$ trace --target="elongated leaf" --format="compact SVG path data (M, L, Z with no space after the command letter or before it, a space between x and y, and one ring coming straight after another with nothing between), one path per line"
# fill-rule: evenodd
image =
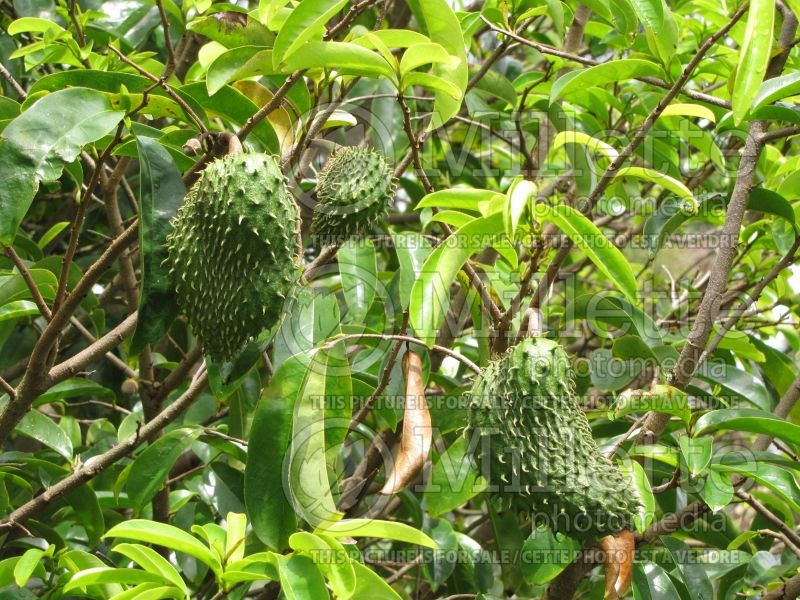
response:
M343 74L371 77L385 77L391 80L395 80L394 71L382 56L353 43L343 42L328 42L316 41L305 44L289 55L279 65L283 73L306 69L317 68L335 69L338 73Z
M560 229L565 232L575 245L580 248L602 273L606 275L617 288L630 299L635 301L637 297L637 282L629 263L622 254L588 218L573 208L565 205L549 206L538 202L534 209L535 216L538 220L552 222Z
M345 519L326 524L319 530L336 538L343 537L369 537L382 538L415 544L429 548L436 549L437 545L431 538L422 532L403 523L390 521L367 519Z
M206 73L206 83L209 96L213 95L228 83L257 75L265 75L277 72L272 65L272 50L261 46L244 46L228 50L219 56L210 64Z
M218 577L222 575L222 568L219 560L212 551L193 536L183 530L168 524L148 520L132 519L121 523L111 528L103 537L124 538L163 546L167 548L193 556L210 567Z
M641 167L623 167L616 173L615 178L630 177L634 177L648 181L656 184L684 199L691 203L696 209L697 203L691 191L681 182L673 178L658 171Z
M184 198L186 190L180 173L169 153L153 138L137 137L140 168L139 244L141 272L140 291L137 326L132 339L131 354L138 354L145 345L155 343L163 337L178 313L175 291L169 275L169 266L163 263L168 259L165 241L171 229L170 220L174 217Z
M85 88L70 88L49 94L40 99L7 126L0 137L0 181L4 182L4 197L0 207L0 242L11 244L18 228L31 203L40 182L57 180L65 164L74 161L84 146L96 141L114 129L124 116L124 112L113 110L108 99L104 94Z
M181 428L170 432L155 441L136 457L130 469L126 482L126 488L137 514L151 501L162 487L172 467L177 459L200 434L202 430Z
M700 206L706 210L698 209L684 198L673 196L667 197L646 221L643 230L644 239L652 257L660 250L666 238L688 219L715 208L724 206L725 200L721 194L713 194L701 200Z
M548 527L536 527L525 542L522 551L522 557L520 563L523 576L529 584L538 585L544 585L553 579L574 560L581 546L577 541L567 536L554 534Z
M440 44L430 42L412 45L403 55L400 62L400 68L401 74L407 73L424 65L436 64L440 63L454 65L458 65L458 59L449 54Z
M358 322L363 320L374 300L377 284L377 268L375 248L370 240L357 241L350 239L338 250L338 262L342 283L344 298L352 320Z
M568 307L567 316L572 319L586 319L607 324L619 330L624 334L635 334L654 350L663 346L663 341L658 327L648 315L625 299L605 294L585 294L575 299Z
M557 150L567 144L579 144L584 146L593 152L598 152L602 154L610 160L614 160L618 155L617 151L607 143L592 137L582 132L576 131L561 131L553 139L550 150L551 156Z
M412 288L423 267L425 261L432 251L430 244L427 239L418 233L409 231L396 232L392 229L390 232L392 236L399 265L400 277L400 298L401 304L404 309L408 307Z
M711 122L716 122L716 117L713 111L703 105L695 104L687 104L678 103L668 105L658 118L664 118L672 116L690 116L705 119Z
M645 26L657 31L661 29L664 17L664 8L662 0L633 0L633 5L639 18Z
M295 404L292 426L292 434L288 467L289 488L296 511L312 526L318 526L339 519L344 515L337 511L332 495L327 469L326 454L326 429L324 403L327 403L326 379L335 375L327 373L331 358L329 351L321 350L313 355L300 395Z
M797 231L798 227L795 216L794 210L788 200L778 193L759 186L752 189L748 200L747 209L775 215L785 220Z
M693 438L686 436L679 437L679 446L688 471L691 476L696 477L704 473L710 462L712 457L713 447L713 440L709 437L701 437Z
M655 509L656 505L650 482L642 466L636 461L629 459L625 459L619 463L620 469L625 475L629 477L641 503L638 512L634 517L634 523L637 531L642 532L646 530L655 520Z
M73 454L73 446L71 440L64 431L54 422L48 417L37 410L29 410L16 427L16 431L34 439L54 450L65 458L71 461Z
M434 115L429 128L436 129L451 119L459 111L468 81L468 65L466 51L460 23L451 6L446 0L414 0L409 2L419 24L432 42L439 44L458 61L455 66L448 64L435 64L433 70L433 74L453 84L460 92L459 98L454 98L442 91L435 92Z
M574 92L579 91L606 84L644 76L664 77L663 70L655 63L640 59L622 59L609 62L583 69L570 72L556 80L551 89L550 98L551 103L565 97Z
M494 191L469 188L450 188L452 189L442 190L429 194L422 198L416 206L414 210L419 210L423 208L445 208L462 209L479 212L480 210L479 203L490 202L496 197L502 197L502 195Z
M750 461L746 463L724 465L715 463L714 468L721 472L732 472L747 476L759 484L765 486L777 494L796 511L800 512L800 488L793 472L771 464Z
M356 583L356 577L351 561L346 557L346 552L338 541L330 536L312 534L307 532L297 532L290 537L290 545L294 550L311 558L330 583L336 598L346 599L351 597L355 589Z
M719 362L710 363L705 362L698 371L698 377L714 385L718 385L727 395L749 403L762 410L767 411L772 410L773 403L769 392L763 382L748 372L733 366Z
M425 493L428 513L432 516L439 516L465 504L470 499L485 489L487 485L485 479L479 477L472 467L467 448L467 440L460 436L438 459L435 463Z
M353 594L353 598L367 598L371 600L402 600L401 596L395 591L391 587L387 582L368 567L354 561L352 564L356 578L356 587Z
M772 0L754 0L750 3L745 30L745 35L739 55L739 61L732 96L732 104L734 121L737 125L742 122L757 96L765 75L769 60L773 41L773 31L775 4Z
M686 587L692 600L714 600L713 587L703 565L694 559L690 549L686 543L673 537L662 535L661 540L663 545L669 552L674 564L678 567L678 572Z
M173 565L157 552L149 547L138 544L122 543L114 546L113 551L127 557L133 561L146 571L162 577L164 582L174 586L180 589L186 594L188 594L188 588L178 572Z
M635 561L633 567L632 587L634 600L680 600L681 597L674 584L665 570L659 566L649 561Z
M755 111L769 104L790 96L796 95L800 93L800 72L793 72L786 75L773 78L763 82L760 87L754 101L752 110Z
M270 548L279 551L287 547L289 535L297 529L295 513L285 493L283 470L284 459L291 436L292 415L295 401L299 394L306 376L307 366L306 361L300 357L290 357L276 370L269 385L264 391L257 405L249 437L248 454L251 458L245 466L245 502L250 522L257 537ZM265 457L261 461L254 457ZM268 456L269 464L265 462Z
M324 600L330 598L329 594L326 588L324 579L320 571L311 559L305 556L295 554L288 557L276 555L281 584L281 589L287 600Z
M763 410L738 408L713 410L701 416L695 424L695 436L723 429L756 433L774 436L794 444L800 444L800 427Z
M315 37L321 40L324 30L325 23L329 20L343 7L347 4L349 0L302 0L292 11L281 27L273 47L273 57L274 65L277 66L302 45Z
M471 255L483 249L489 243L476 243L477 240L490 240L502 235L503 229L502 213L496 213L488 217L477 218L455 232L439 245L428 257L412 289L409 307L410 321L418 336L428 344L433 345L437 332L449 307L449 289L458 272Z
M521 178L514 181L507 192L505 205L503 210L504 222L504 228L507 236L513 242L515 241L517 228L524 213L529 204L529 200L534 197L537 191L537 186L532 182Z
M124 584L155 583L159 584L163 583L163 578L159 575L145 571L134 569L115 568L107 567L95 567L76 573L64 587L65 592L86 587L84 586L111 583Z
M653 411L677 416L687 424L691 417L691 411L688 396L682 391L667 385L658 385L652 390L628 390L619 395L615 403L609 408L608 415L610 419L617 419L632 413L644 413Z

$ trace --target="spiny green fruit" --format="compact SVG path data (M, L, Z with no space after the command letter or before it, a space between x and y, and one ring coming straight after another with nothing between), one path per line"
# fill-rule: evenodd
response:
M249 340L275 324L279 319L286 296L290 294L296 279L295 274L297 208L285 185L285 180L276 159L266 154L240 154L224 156L209 164L188 194L172 223L173 230L166 240L179 304L207 353L216 360L229 360Z
M553 340L527 338L486 367L475 382L469 394L467 440L475 446L475 455L479 469L489 481L489 491L502 507L530 513L535 522L577 538L593 537L631 528L632 520L639 508L639 501L628 480L612 462L598 451L587 418L581 410L574 392L573 375L566 352Z
M340 243L350 237L369 231L385 213L394 190L393 174L391 168L384 157L372 149L360 147L348 147L336 151L327 161L319 173L316 190L317 200L311 227L312 236L319 246Z

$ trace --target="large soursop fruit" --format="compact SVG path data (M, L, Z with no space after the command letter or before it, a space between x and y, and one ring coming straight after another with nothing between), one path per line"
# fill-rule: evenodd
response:
M394 191L392 170L384 157L370 148L349 147L339 150L331 156L320 171L316 188L317 202L312 221L311 232L315 242L318 246L340 243L350 237L368 232L384 215Z
M285 185L285 181L276 159L265 154L240 154L226 156L211 162L191 189L173 221L173 231L166 240L179 304L207 353L216 360L229 360L249 340L275 324L280 318L285 297L290 294L296 279L295 273L297 208Z
M633 518L639 507L639 501L628 480L612 462L598 451L587 419L581 410L574 392L573 376L567 355L556 342L546 339L526 339L487 367L476 380L469 394L469 409L466 433L468 441L476 443L475 454L479 469L489 482L489 491L503 508L510 508L532 516L535 521L576 538L594 537L631 528Z

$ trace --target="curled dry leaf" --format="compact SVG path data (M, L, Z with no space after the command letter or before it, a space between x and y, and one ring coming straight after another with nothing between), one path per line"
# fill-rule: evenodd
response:
M422 360L419 354L409 350L404 357L403 363L406 385L406 393L401 444L391 472L387 475L386 482L380 493L384 494L394 494L407 487L425 463L429 454L432 438L431 418L426 399L422 371Z
M616 600L624 596L631 584L633 563L635 547L635 539L633 533L627 529L616 535L610 535L602 538L600 545L603 552L605 575L605 600Z

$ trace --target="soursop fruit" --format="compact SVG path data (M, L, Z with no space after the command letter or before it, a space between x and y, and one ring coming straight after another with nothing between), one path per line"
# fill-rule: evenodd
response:
M469 392L468 424L466 430L468 443L476 444L475 456L479 469L489 482L488 490L502 508L510 508L532 516L535 522L577 538L595 537L631 528L633 518L639 508L639 501L628 480L612 462L598 451L587 418L581 410L574 392L574 380L568 357L554 340L528 338L485 368Z
M393 171L384 156L371 149L360 147L348 147L336 151L327 161L319 173L316 190L317 202L311 224L312 237L319 246L340 243L350 237L369 232L385 213L394 191Z
M286 296L290 295L296 280L296 235L297 209L276 159L266 154L250 153L224 156L209 164L191 190L172 222L173 230L167 238L169 258L179 305L186 315L194 333L201 341L206 352L215 360L229 360L248 341L278 323Z

